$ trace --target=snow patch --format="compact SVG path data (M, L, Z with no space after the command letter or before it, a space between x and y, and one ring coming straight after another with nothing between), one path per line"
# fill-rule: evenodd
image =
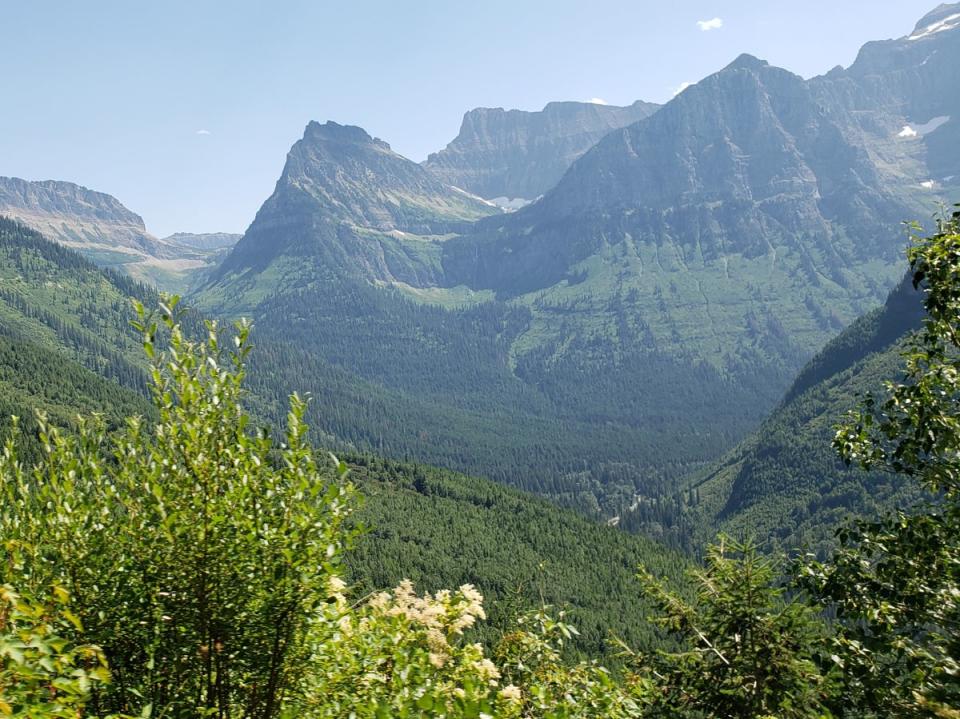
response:
M960 13L956 13L948 16L924 28L920 31L911 35L906 39L913 41L932 36L937 33L953 29L960 26Z
M933 132L940 127L950 121L951 116L939 116L921 124L912 124L904 125L902 129L897 136L903 138L923 137Z
M494 207L500 207L496 202L488 200L468 191L453 185L449 185L453 190L489 206Z
M534 201L523 198L495 197L497 198L493 198L492 203L501 208L508 211L515 211L529 204Z

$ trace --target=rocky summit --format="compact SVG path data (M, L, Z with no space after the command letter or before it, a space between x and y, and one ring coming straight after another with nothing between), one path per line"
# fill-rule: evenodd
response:
M443 181L512 208L540 197L557 183L572 163L610 131L629 125L655 112L659 105L638 101L627 107L577 102L551 102L538 112L492 108L478 108L465 113L458 136L442 150L429 156L424 166Z
M392 151L388 143L372 137L360 127L311 122L298 142L291 149L273 194L262 206L249 229L213 279L221 283L239 275L249 279L271 266L271 283L281 275L291 281L308 277L307 265L321 272L336 272L371 280L398 281L419 285L439 282L439 253L442 242L452 234L466 230L470 221L500 212L493 204L441 182L420 165Z

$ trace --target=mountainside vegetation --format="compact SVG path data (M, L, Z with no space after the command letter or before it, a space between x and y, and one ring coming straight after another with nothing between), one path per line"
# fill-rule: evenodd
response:
M895 375L908 339L920 326L922 307L919 294L906 279L892 292L884 306L865 315L836 337L804 368L781 403L753 434L707 469L680 483L674 525L652 527L642 512L624 513L621 522L624 527L649 531L693 547L709 542L717 531L762 538L768 546L789 549L804 547L822 552L832 544L833 529L849 516L873 516L891 507L903 505L916 498L916 491L882 473L866 473L846 467L830 448L835 426L858 399L881 389L883 379Z
M641 561L677 577L687 560L641 537L631 537L485 479L476 479L410 462L392 462L367 454L348 454L354 480L367 498L354 517L371 530L350 556L348 578L364 591L381 590L409 577L428 590L473 583L513 611L547 602L563 609L583 628L573 647L584 655L612 654L614 634L646 648L660 642L643 618L646 606L636 592L627 591L635 565ZM40 411L51 425L75 432L79 416L100 412L109 428L121 427L126 417L137 415L154 422L156 411L145 395L149 369L136 331L130 326L133 302L159 303L156 293L122 275L102 270L72 251L17 223L0 218L0 276L5 278L0 295L0 429L9 437L12 416L18 417L19 458L29 464L41 457L36 411ZM342 439L359 420L383 424L386 443L414 416L445 436L449 452L471 467L453 429L431 411L429 398L382 397L376 388L312 358L308 352L262 340L256 327L246 400L259 422L271 425L284 421L285 409L270 403L278 384L314 393L305 410L309 417L323 418L334 434L318 433L318 441L335 450L348 449ZM504 476L509 475L511 458L521 458L529 447L504 448L500 427L477 421L489 444L488 459L497 456ZM194 312L183 315L184 329L194 337L203 330ZM511 618L508 613L493 611L486 638ZM310 368L311 383L304 384L300 375L304 366Z

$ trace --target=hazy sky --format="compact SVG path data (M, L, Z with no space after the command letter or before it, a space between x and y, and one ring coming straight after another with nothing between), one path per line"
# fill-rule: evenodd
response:
M0 0L4 47L0 125L0 175L68 180L112 194L144 217L149 231L162 236L175 231L243 231L273 188L289 148L311 118L360 125L404 155L420 161L455 137L464 111L477 106L540 109L548 100L601 100L617 105L639 99L666 102L683 82L698 81L746 51L807 77L839 65L850 65L863 42L908 34L918 19L937 4L934 0L581 0L381 0L377 1L255 0L89 0Z

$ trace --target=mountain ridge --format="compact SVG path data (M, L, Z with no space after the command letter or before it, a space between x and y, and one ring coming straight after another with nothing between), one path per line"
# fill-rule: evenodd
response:
M187 246L156 238L147 231L142 217L130 210L114 197L71 182L55 180L33 181L10 177L0 177L0 215L7 216L41 232L50 239L80 252L100 266L113 268L128 274L139 280L173 291L184 291L200 276L210 269L215 260L211 252L203 248Z
M507 110L500 108L476 108L465 113L458 136L443 149L429 155L423 165L443 181L488 199L532 201L553 187L572 162L610 131L653 113L660 106L638 100L630 106L621 107L594 103L550 102L541 111Z

